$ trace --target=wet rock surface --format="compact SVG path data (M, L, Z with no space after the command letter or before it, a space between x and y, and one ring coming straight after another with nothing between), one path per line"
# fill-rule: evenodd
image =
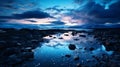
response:
M97 29L93 31L93 33L95 36L95 38L99 40L99 42L100 40L102 44L105 45L106 49L106 50L110 51L111 50L118 51L119 52L120 51L119 46L120 48L120 34L119 36L120 32L119 33L120 29Z

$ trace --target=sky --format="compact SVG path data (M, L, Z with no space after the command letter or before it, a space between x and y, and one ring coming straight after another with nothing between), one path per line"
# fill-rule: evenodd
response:
M43 29L43 28L47 29L52 28L50 29L56 28L54 29L63 28L85 28L94 27L92 28L101 27L120 27L120 8L119 10L120 4L120 0L0 0L0 27L4 27L11 28L9 27L18 28L36 28Z

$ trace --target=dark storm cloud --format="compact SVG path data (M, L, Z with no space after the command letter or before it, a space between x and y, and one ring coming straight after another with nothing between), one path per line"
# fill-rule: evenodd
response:
M120 22L120 8L119 10L120 5L120 1L110 6L110 9L106 10L100 6L98 5L94 5L94 9L93 7L88 13L88 15L94 15L94 16L96 19L93 18L93 20L97 20L95 21L101 23L111 22L112 23L116 23ZM98 8L99 8L99 9L98 10Z
M21 18L19 19L32 18L44 18L51 17L49 14L41 11L29 11L25 12L21 14L14 14L13 16L17 17L18 19Z
M54 21L50 23L53 23L51 24L58 25L64 25L65 23L61 21Z
M93 9L90 9L89 14L91 15L95 15L95 17L100 18L120 18L120 11L119 6L120 8L120 2L118 2L110 6L110 9L106 10L102 7L96 4L91 8Z
M11 15L13 14L11 13L20 13L25 12L29 10L31 10L31 11L37 8L40 8L40 6L38 6L38 3L40 3L35 1L35 0L0 0L0 15L4 16ZM1 13L2 13L2 14L1 15Z
M0 7L4 9L19 9L17 8L12 5L7 5L9 4L5 5L1 5Z
M47 13L40 11L28 11L20 14L14 14L11 16L0 16L0 19L22 19L35 18L42 18L53 17L51 16Z
M0 10L9 9L16 9L18 8L14 7L14 2L17 0L0 0Z
M7 4L11 4L15 2L17 0L0 0L0 5Z
M72 15L74 19L82 19L87 20L88 23L96 23L103 24L107 22L113 23L117 23L120 22L120 8L119 10L120 5L120 1L117 2L109 6L111 7L109 9L105 9L104 7L100 5L95 3L96 2L89 1L89 2L86 0L85 1L81 0L73 0L76 2L74 3L81 4L82 4L82 8L80 4L80 7L79 8L75 10L71 13L69 14Z
M12 6L11 5L16 1L14 0L0 0L0 7L6 7L11 8Z
M15 17L11 16L0 16L0 19L13 19Z
M0 24L2 22L7 22L7 20L0 20Z

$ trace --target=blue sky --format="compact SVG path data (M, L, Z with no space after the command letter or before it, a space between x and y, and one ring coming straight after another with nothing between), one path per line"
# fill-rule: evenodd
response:
M0 5L0 25L3 25L1 27L5 27L9 25L12 27L17 24L19 26L16 28L22 27L24 27L20 25L27 25L29 29L29 24L31 28L32 26L30 25L37 26L37 28L42 28L43 26L47 28L63 28L61 27L68 28L79 28L82 26L86 27L90 26L95 27L99 25L100 26L111 26L111 28L114 24L114 27L118 27L119 24L120 26L120 8L119 10L120 5L120 1L118 0L1 0Z

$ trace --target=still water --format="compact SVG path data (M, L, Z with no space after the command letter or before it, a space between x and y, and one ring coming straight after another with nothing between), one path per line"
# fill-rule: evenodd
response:
M87 33L77 33L73 35L72 33L74 32L71 31L64 33L58 33L56 34L43 37L43 40L44 38L45 42L39 44L43 46L37 47L34 51L34 61L30 63L29 64L30 67L74 67L87 66L91 67L95 66L95 64L99 63L97 59L96 61L96 57L100 58L104 55L110 57L108 56L112 55L113 51L106 51L106 49L103 44L101 44L95 37L94 39L94 35L90 35ZM73 45L71 49L70 46L70 45Z

